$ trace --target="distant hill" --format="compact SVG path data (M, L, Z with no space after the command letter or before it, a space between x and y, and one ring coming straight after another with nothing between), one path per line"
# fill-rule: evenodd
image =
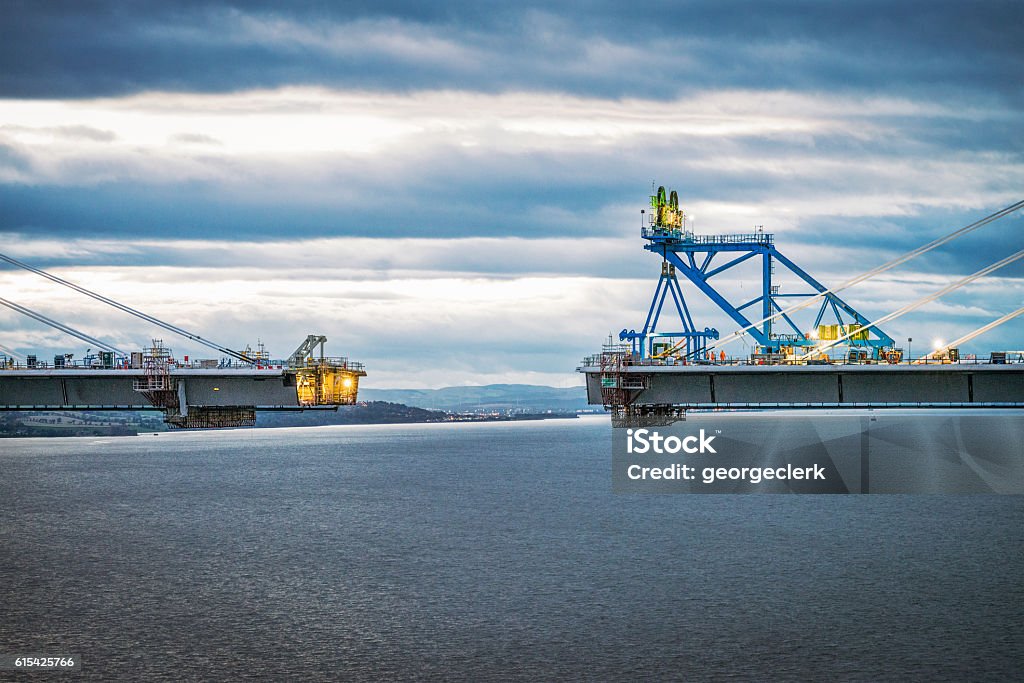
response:
M575 409L559 410L552 408L516 411L508 415L495 403L484 412L498 410L502 415L482 414L476 408L461 411L473 414L454 415L438 410L432 410L390 402L366 400L360 395L361 401L355 405L342 406L335 410L278 411L256 411L256 427L286 427L446 422L509 421L575 417ZM0 413L0 438L9 437L125 436L136 435L140 432L158 432L167 430L161 414L153 411L27 411L23 412Z
M337 410L312 410L300 412L257 411L256 427L284 427L341 424L369 424L447 422L454 419L446 413L503 413L502 417L486 416L462 416L465 420L486 419L534 419L551 416L546 413L574 413L579 410L600 410L599 406L588 406L584 387L562 388L521 384L495 384L484 386L449 387L433 390L412 390L359 388L359 405L341 407ZM143 431L162 431L167 428L158 412L41 411L0 413L0 437L130 435Z
M518 384L492 384L494 385L449 387L431 390L386 389L360 388L359 399L366 401L383 401L408 405L430 410L465 412L519 410L534 412L552 411L571 412L595 407L587 405L585 387L560 388L536 385Z
M353 424L381 424L404 423L442 422L447 420L447 415L442 412L425 410L420 408L385 402L371 401L352 406L343 406L336 410L311 410L299 412L282 412L258 411L256 427L284 427Z

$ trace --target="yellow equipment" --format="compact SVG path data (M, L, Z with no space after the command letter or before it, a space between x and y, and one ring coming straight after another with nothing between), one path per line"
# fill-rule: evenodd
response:
M336 405L350 405L355 403L358 389L359 377L366 375L364 371L314 361L309 366L295 370L298 403L303 406Z

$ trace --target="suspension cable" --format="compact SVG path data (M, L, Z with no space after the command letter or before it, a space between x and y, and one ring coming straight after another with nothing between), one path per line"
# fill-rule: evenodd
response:
M840 337L797 358L796 360L804 360L811 356L829 349L857 334L864 332L871 328L890 321L916 309L942 296L1000 268L1024 257L1024 249L1013 254L941 289L904 306L897 310L882 317L875 321L851 331Z
M951 348L956 348L965 343L1023 314L1024 314L1024 307L1022 307L997 319L931 352L924 357L925 359L943 354Z
M0 344L0 352L9 357L9 358L24 359L24 356L10 348Z
M42 270L34 267L4 254L0 254L0 260L32 272L54 282L70 288L94 299L100 301L164 329L206 346L210 348L244 362L252 364L254 360L245 355L217 344L169 323L163 321L123 304Z
M763 324L807 307L827 296L841 291L898 266L912 259L1010 214L1024 207L1023 199L1000 210L900 256L871 270L851 278L837 286L813 295L797 303L736 331L709 345L709 350L732 342L744 336L746 332ZM682 345L681 341L672 351Z
M94 337L47 317L42 314L0 297L0 304L20 313L57 329L71 336L87 342L104 350L112 352L120 356L127 356L124 352Z

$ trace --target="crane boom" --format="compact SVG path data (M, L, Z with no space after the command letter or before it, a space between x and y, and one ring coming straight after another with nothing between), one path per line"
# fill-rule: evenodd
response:
M308 335L306 340L299 346L287 360L288 367L302 367L306 365L306 359L316 346L320 345L320 355L322 360L324 352L323 346L327 340L327 336L317 335Z

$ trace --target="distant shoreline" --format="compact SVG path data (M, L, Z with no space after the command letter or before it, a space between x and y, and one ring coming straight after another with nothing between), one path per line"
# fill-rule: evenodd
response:
M257 414L257 425L251 429L287 427L346 425L360 425L535 421L551 419L575 419L579 415L573 411L516 412L512 411L479 413L428 410L395 403L374 401L365 402L337 411L262 412ZM109 411L27 411L0 414L0 438L34 438L136 436L143 434L197 430L168 429L157 412L118 413Z

